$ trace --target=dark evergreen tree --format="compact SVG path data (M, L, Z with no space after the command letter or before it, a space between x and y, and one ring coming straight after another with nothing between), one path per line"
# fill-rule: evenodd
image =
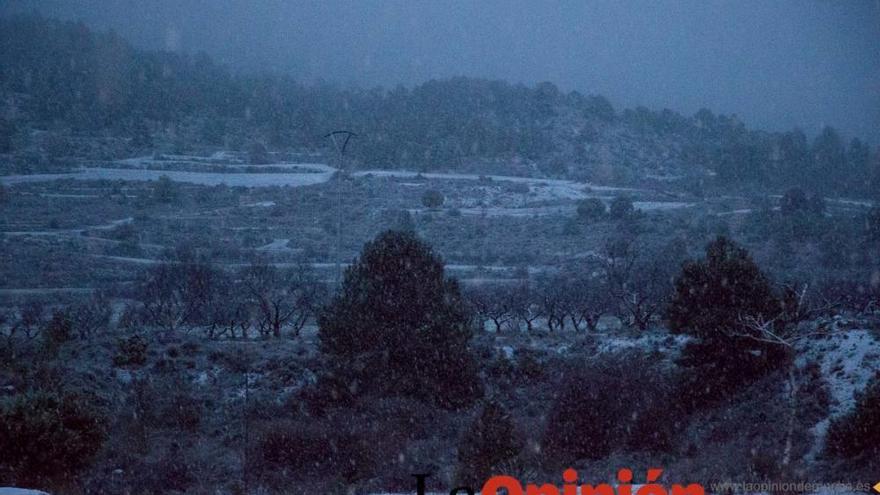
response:
M153 189L153 196L156 201L160 203L171 203L177 200L179 196L178 187L167 175L161 175L157 181Z
M17 130L15 123L1 117L0 118L0 153L8 153L13 151L13 146L14 140Z
M580 219L586 222L591 222L599 220L606 215L606 208L603 202L597 198L588 198L578 202L577 207L577 214Z
M730 393L738 387L771 370L781 363L781 353L777 346L762 343L747 337L744 327L749 319L772 319L781 312L781 305L774 293L768 280L744 249L724 237L720 237L708 245L705 259L685 263L675 284L676 289L668 308L667 316L671 331L689 334L697 338L685 347L679 360L680 364L695 371L686 379L694 381L687 385L691 392L690 405L717 399Z
M806 193L800 188L795 187L787 190L783 195L780 201L780 211L785 215L790 215L805 211L809 208L809 200Z
M828 186L828 177L840 176L846 178L847 166L845 147L839 134L832 127L825 127L821 133L814 140L811 151L812 155L812 165L808 173L808 178L810 185L817 189Z
M809 145L806 137L800 129L796 129L782 135L778 143L778 167L777 176L780 183L786 185L797 185L802 186L809 185L804 182L804 174L809 170L810 154Z
M635 212L632 200L629 196L619 196L612 199L609 209L609 214L611 218L618 220L630 217Z
M328 356L353 389L389 394L401 394L433 401L444 407L465 406L481 396L482 390L475 363L469 349L471 333L467 306L462 298L456 280L445 277L442 260L412 232L387 231L365 246L361 255L346 271L344 281L339 293L319 317L321 350Z
M760 316L770 317L778 313L779 307L768 280L751 258L747 251L725 237L719 237L707 246L705 259L685 263L681 274L676 281L676 290L668 309L669 326L673 331L690 334L701 338L734 333L742 316Z
M438 208L442 206L445 200L445 196L439 191L431 189L432 190L428 190L423 194L421 199L423 206L430 209L434 209Z

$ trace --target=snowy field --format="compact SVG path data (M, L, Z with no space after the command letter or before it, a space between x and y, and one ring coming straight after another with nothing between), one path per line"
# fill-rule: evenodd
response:
M317 169L313 172L299 173L294 172L264 173L223 173L125 168L112 168L86 167L77 172L57 174L8 175L0 176L3 183L9 185L27 182L42 182L65 179L90 180L156 181L163 175L177 182L211 186L224 184L231 187L305 186L326 182L333 174L333 170ZM305 165L297 165L301 168Z

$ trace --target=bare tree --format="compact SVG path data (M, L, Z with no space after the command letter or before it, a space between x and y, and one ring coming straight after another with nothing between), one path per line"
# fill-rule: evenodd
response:
M671 247L659 252L648 253L644 246L640 246L635 237L618 237L607 242L604 249L603 263L609 291L617 303L621 317L628 319L630 324L641 330L647 329L650 324L662 311L672 291L675 276L681 256L670 252Z
M316 279L310 266L302 264L290 270L281 271L261 257L244 269L241 277L243 285L255 310L257 330L264 336L280 337L284 327L288 325L297 336L309 320L314 317L325 296L325 288Z
M809 297L808 286L788 285L783 287L782 308L780 312L769 317L748 315L740 315L738 326L727 331L728 336L745 339L774 346L783 351L787 368L787 387L788 415L785 433L785 446L782 453L781 466L788 466L791 461L797 411L799 406L797 396L799 391L796 354L798 344L813 337L826 336L839 331L835 326L815 326L805 323L835 308L837 304L832 301L814 299Z
M86 339L92 337L100 330L106 330L110 323L112 312L112 308L109 300L104 293L98 292L93 295L86 301L74 304L67 308L67 315L71 322L73 330L78 337L82 339Z
M205 312L208 320L207 331L208 338L218 338L225 337L236 338L239 331L241 338L247 338L252 318L251 309L241 282L228 276L218 277L216 288L216 297L211 299Z
M494 324L496 334L500 334L503 326L513 318L511 303L510 290L505 287L497 287L482 286L469 290L467 298L476 315L478 319L479 317L481 328L484 321L489 320Z
M45 308L41 302L32 300L24 304L19 311L17 318L9 318L12 322L10 326L9 335L10 340L14 338L16 334L21 333L28 339L34 338L45 325L47 321Z
M584 327L594 333L597 329L600 318L614 310L614 301L609 292L606 280L600 276L595 276L591 273L586 273L572 280L568 292L573 295L570 316L573 326L577 332Z
M572 304L572 295L569 291L571 283L569 277L562 274L554 276L542 278L539 282L536 297L536 301L539 313L547 319L548 330L553 331L557 330L564 331L565 329L566 318L571 314Z
M535 321L539 319L541 315L540 309L535 300L534 293L530 286L529 280L522 280L509 294L510 305L514 321L518 323L524 323L528 332L533 332Z
M147 323L157 326L170 334L187 325L206 322L205 311L214 296L218 274L215 268L205 261L188 256L178 261L165 261L149 269L139 284L139 296L143 306L142 310Z

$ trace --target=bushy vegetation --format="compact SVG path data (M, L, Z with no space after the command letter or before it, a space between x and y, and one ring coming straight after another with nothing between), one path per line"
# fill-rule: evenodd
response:
M62 479L71 480L80 470L88 465L101 448L106 436L106 421L87 398L70 395L60 395L50 392L36 391L3 400L0 404L0 470L5 478L24 485L39 486L52 479Z
M618 196L613 199L609 207L609 214L613 219L620 220L630 217L635 211L631 197L625 196Z
M602 219L606 214L606 208L603 202L597 198L588 198L578 202L577 209L577 214L579 218L587 222L593 222Z
M542 447L551 463L566 466L579 459L601 459L619 451L646 451L660 453L671 448L677 431L683 424L682 410L676 406L680 403L675 379L671 372L659 366L650 366L651 356L626 353L569 370L549 411L542 441Z
M148 346L147 340L142 335L134 335L126 337L122 337L118 339L118 352L113 356L113 361L116 366L139 366L146 363Z
M269 425L260 434L256 451L259 456L254 467L270 472L274 470L290 470L298 476L316 478L325 476L351 482L368 474L377 461L371 453L372 446L367 443L367 438L343 431L333 431L325 426L282 422L276 422Z
M422 203L426 208L433 209L441 207L444 203L445 199L444 195L439 191L435 190L428 190L423 194L422 199Z
M517 456L525 445L510 415L501 405L494 401L489 401L484 406L480 414L470 426L458 444L458 464L456 476L457 484L461 486L481 486L492 474L502 474L501 465Z

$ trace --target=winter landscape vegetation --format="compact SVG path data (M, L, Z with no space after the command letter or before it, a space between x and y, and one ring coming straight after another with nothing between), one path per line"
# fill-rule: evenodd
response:
M508 474L527 482L561 484L560 472L572 466L594 483L614 481L618 468L631 468L640 484L647 468L663 467L666 483L702 483L708 493L737 493L736 483L848 483L853 493L880 480L880 155L877 148L825 126L819 133L763 130L705 108L689 116L670 110L614 107L605 97L561 90L551 82L527 85L458 76L385 90L297 82L292 76L232 71L207 56L135 48L120 35L38 15L0 17L0 484L62 494L137 494L412 493L415 473L429 473L428 490L444 493L457 486L480 487L491 474Z

